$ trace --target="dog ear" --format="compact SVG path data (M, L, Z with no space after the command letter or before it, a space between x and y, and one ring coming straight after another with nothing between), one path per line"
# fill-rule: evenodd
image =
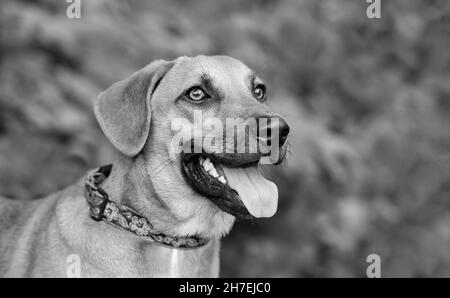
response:
M161 60L153 62L124 80L118 82L114 84L106 90L98 95L94 102L94 111L101 128L108 139L119 151L128 156L132 157L137 155L143 148L147 139L150 129L151 114L150 103L150 98L160 81L175 63Z

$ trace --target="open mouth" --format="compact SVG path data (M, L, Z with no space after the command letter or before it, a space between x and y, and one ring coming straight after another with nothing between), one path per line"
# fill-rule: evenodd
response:
M182 171L185 178L192 188L202 195L208 198L221 209L241 219L248 219L254 217L272 217L276 211L278 200L278 191L276 185L262 176L258 168L259 157L254 157L234 155L223 155L191 154L184 154L181 161Z

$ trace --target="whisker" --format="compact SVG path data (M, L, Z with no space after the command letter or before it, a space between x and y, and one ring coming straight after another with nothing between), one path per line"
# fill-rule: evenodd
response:
M156 173L153 173L156 175L161 172L164 168L173 163L173 161L171 160L167 160L170 162L166 162Z
M163 161L151 171L152 175L154 172L155 171L162 166L164 167L163 164L164 164L171 161L170 159L167 159Z
M207 75L206 71L205 70L200 62L198 62L202 70L202 75Z
M262 72L264 71L266 67L272 65L269 63L271 63L270 59L266 59L268 60L265 60L262 64L257 67L258 72L264 73Z
M267 165L261 164L259 164L259 170L260 168L264 176L270 175L270 169L267 168Z
M290 156L292 153L291 149L291 145L289 141L287 141L286 146L286 152L289 153Z

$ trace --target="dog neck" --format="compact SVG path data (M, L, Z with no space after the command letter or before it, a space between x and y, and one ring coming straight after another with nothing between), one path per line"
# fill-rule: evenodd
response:
M111 201L128 207L136 211L142 216L147 219L156 230L169 236L178 237L193 236L191 235L183 235L182 225L186 224L175 217L169 208L159 196L153 187L152 182L146 170L144 158L140 155L134 159L122 156L118 158L116 162L114 162L112 172L102 185L102 187L108 194Z
M83 272L83 276L127 276L168 277L217 277L219 270L219 259L220 239L213 238L204 246L191 249L182 250L158 245L131 233L112 226L102 221L98 222L88 216L85 199L75 200L70 198L62 201L58 208L58 219L61 232L72 253L80 254L82 260L90 260ZM118 159L114 164L113 170L108 178L102 184L102 188L110 195L110 200L129 207L138 212L152 223L157 230L168 235L176 235L179 223L160 199L156 197L148 180L145 168L139 165L142 161L135 161L124 159ZM83 190L78 183L77 190L81 195ZM91 247L87 252L85 247ZM85 235L77 238L76 235Z

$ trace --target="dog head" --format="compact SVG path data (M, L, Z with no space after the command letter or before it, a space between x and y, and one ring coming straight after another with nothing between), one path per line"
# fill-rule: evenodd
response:
M240 61L226 56L198 56L193 58L181 57L173 61L155 61L126 79L114 84L94 100L94 108L97 119L106 136L122 154L135 160L143 160L146 170L155 193L177 219L183 224L183 234L222 235L228 232L235 218L271 217L277 209L278 192L274 184L262 177L257 168L260 162L277 164L283 160L286 150L286 139L290 129L284 119L271 111L267 105L266 87L260 78ZM141 208L146 202L140 202Z

